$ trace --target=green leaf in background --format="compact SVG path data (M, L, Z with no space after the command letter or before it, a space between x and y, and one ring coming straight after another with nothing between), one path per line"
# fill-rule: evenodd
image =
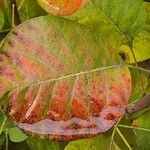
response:
M27 139L27 137L19 128L15 127L14 128L10 128L8 131L9 137L12 142L21 142Z
M1 6L0 9L0 32L4 24L4 15L1 9Z
M108 150L110 147L110 138L104 135L100 135L94 138L87 139L83 139L75 141L70 142L66 147L65 150ZM113 149L114 150L119 150L119 148L114 142Z
M89 26L92 28L97 29L97 33L103 32L104 33L102 34L107 36L103 38L108 40L108 37L113 43L118 44L118 48L119 49L115 49L120 53L124 53L126 56L125 60L129 63L134 63L134 59L132 55L131 50L128 45L122 45L122 47L120 43L117 43L118 40L123 41L121 36L110 26L110 22L123 34L124 34L123 30L122 30L113 22L113 18L111 18L111 15L117 18L118 16L118 20L121 20L120 15L116 14L116 16L112 13L115 13L111 11L109 16L106 11L105 9L104 11L104 15L101 10L100 12L97 8L100 4L94 5L90 2L83 7L77 12L69 16L68 18L78 22ZM146 9L146 25L143 26L144 22L144 9L143 12L143 18L141 15L141 20L132 20L131 23L135 24L139 27L137 28L135 27L136 34L138 30L139 31L140 31L137 35L133 33L133 36L136 35L134 39L133 40L133 50L135 54L137 61L141 61L145 59L150 58L150 46L149 41L150 35L149 31L150 25L148 20L150 15L149 14L150 10L149 9L149 3L143 3L136 1L135 6L139 8L143 6L144 5ZM116 3L115 4L114 8L112 7L112 9L117 9L116 12L121 11L119 6L116 5L120 2L120 6L121 5L125 7L125 1L121 4L120 0ZM106 9L110 7L111 7L112 3L112 1L107 2L103 1L102 6ZM131 16L137 13L137 16L139 12L133 9L131 13ZM129 14L126 14L126 19L128 20L130 16ZM127 7L127 8L131 9L131 6L126 3ZM106 22L106 17L110 21ZM108 7L104 7L107 3ZM98 1L101 3L102 1ZM112 37L116 37L115 39ZM121 48L119 48L120 44ZM128 28L127 31L129 31ZM122 12L121 15L123 14ZM131 27L130 25L129 28Z
M2 149L2 146L5 140L5 135L4 131L1 135L0 133L0 149Z
M10 29L11 27L11 16L12 14L10 12L10 5L9 0L0 0L1 8L3 12L4 16L4 19L5 21L3 29L5 30L6 29Z
M145 20L145 16L144 9L142 6L142 0L131 0L133 1L125 0L92 0L93 3L101 13L103 13L110 21L120 32L124 34L128 37L134 37L144 24Z
M37 4L36 0L17 0L17 3L19 12L21 19L22 22L26 20L28 20L35 17L44 15L48 14Z
M148 3L143 3L145 7L146 13L146 24L142 27L141 32L137 34L133 40L133 50L136 58L138 62L150 58L150 30L150 4ZM123 52L127 55L126 60L126 62L130 63L134 63L134 59L132 55L131 50L127 45L123 45L120 49L120 53L121 51Z
M78 11L75 13L67 17L68 18L75 21L80 23L81 24L85 25L91 28L96 31L97 35L99 36L101 40L111 43L114 43L111 46L113 47L114 45L114 50L116 50L121 46L123 41L124 41L124 37L118 31L114 26L114 25L110 23L110 22L105 15L102 14L92 2L90 2L87 4Z
M145 21L144 8L140 0L136 1L133 11L131 5L133 5L135 1L126 2L126 0L122 0L125 2L121 4L121 1L107 1L103 0L105 1L97 1L99 2L92 1L96 4L94 6L91 2L86 5L80 9L81 10L77 12L68 17L68 18L78 22L89 26L95 30L96 29L98 34L103 32L103 36L104 34L103 40L108 40L113 41L113 43L119 47L115 50L126 55L125 61L130 63L134 63L134 59L131 52L131 49L126 45L120 46L126 41L123 41L122 36L118 34L114 28L115 27L121 34L125 34L123 29L118 25L116 20L121 21L123 13L124 14L124 18L126 23L132 23L133 25L128 24L128 28L125 30L129 31L129 28L133 28L131 29L135 31L131 37L136 35L141 28ZM142 60L150 57L149 48L149 42L148 42L150 35L146 32L143 37L139 36L144 34L141 32L135 38L133 42L133 49L138 62ZM142 14L140 17L139 11L136 10L136 8L139 9L143 8L142 9ZM108 14L107 9L109 10L111 8L116 10L114 11L110 11ZM135 15L139 16L137 17L135 20L132 17ZM126 6L127 11L126 11L122 8ZM100 6L101 10L96 8ZM121 11L120 15L118 15L118 11L119 12ZM114 25L113 29L110 24ZM128 37L131 33L127 33ZM123 9L126 12L122 13ZM147 12L147 17L148 15L148 10ZM121 43L117 42L119 41L123 43ZM130 20L129 22L126 20ZM144 55L143 53L144 50Z
M133 43L133 48L136 58L138 61L142 61L146 59L150 58L150 16L149 18L150 14L150 3L144 3L145 8L146 12L146 23L142 29L142 31L134 38Z
M133 124L133 125L138 128L133 131L135 131L135 135L138 147L138 150L149 150L150 146L150 118L149 120L150 114L150 110L149 110L145 112L136 119ZM140 129L141 128L143 129Z
M118 31L128 39L128 37L132 38L138 33L145 22L145 17L144 8L141 0L131 0L133 1L121 0L116 1L114 0L91 0L93 1L89 3L82 7L81 10L75 13L68 17L83 24L89 25L94 28L96 28L98 33L103 32L105 36L104 39L110 38L110 36L114 36L117 38L111 38L111 41L117 42L119 38L121 41L122 37L116 32L114 32L114 29L110 28L110 24L112 24L114 28ZM107 23L106 19L108 20L109 24L109 29Z
M143 96L144 92L143 94L142 88L143 88L144 87L145 90L148 84L148 75L144 72L141 71L141 77L138 75L138 70L132 69L129 71L131 72L132 84L132 93L130 97L129 103L131 103L139 99ZM141 84L141 80L142 78L142 80L143 87L142 87Z
M32 150L64 150L64 149L60 147L60 143L58 142L56 142L44 139L45 140L33 138L29 137L31 138L28 138L27 142L29 146Z

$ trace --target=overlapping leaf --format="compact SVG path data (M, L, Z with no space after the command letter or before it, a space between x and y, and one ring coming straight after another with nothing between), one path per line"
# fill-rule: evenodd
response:
M7 91L11 91L8 97L9 101L9 105L7 111L9 116L17 125L28 133L39 136L44 136L45 138L61 140L69 140L93 136L101 132L104 132L110 128L114 123L124 112L131 90L129 70L125 66L124 68L122 60L114 53L114 47L113 43L103 41L103 38L98 37L95 32L86 26L74 22L67 19L51 16L47 16L34 19L24 23L12 31L2 46L3 52L0 56L0 67L1 71L0 82L0 96L2 100L4 95Z
M78 150L104 150L102 149L106 150L110 149L110 137L105 135L100 135L94 138L88 139L84 139L71 142L66 146L65 150L76 150L78 147ZM112 147L113 149L114 150L119 150L119 148L114 142Z
M150 58L150 42L149 44L150 38L150 17L149 19L150 13L150 4L148 3L144 3L145 8L146 12L146 21L145 25L141 28L141 32L137 34L134 38L133 43L133 50L137 61L142 61L146 59ZM126 57L126 61L130 63L134 63L134 59L132 55L131 50L127 45L124 45L119 49L128 55L128 57Z
M18 9L21 19L22 22L26 20L28 20L35 17L40 16L46 15L46 13L38 4L35 0L17 0Z
M54 15L66 15L71 14L76 11L80 9L80 7L89 1L90 0L37 0L37 1L41 6L42 7L48 12L53 14Z

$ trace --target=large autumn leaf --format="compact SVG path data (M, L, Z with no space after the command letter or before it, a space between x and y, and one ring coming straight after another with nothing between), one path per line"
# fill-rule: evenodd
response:
M113 125L123 113L129 99L131 88L130 74L127 68L119 57L114 52L115 45L109 41L104 41L101 34L100 38L94 30L85 26L63 18L51 16L46 16L33 19L20 25L11 32L3 44L2 49L3 51L0 55L0 70L1 74L0 79L0 93L1 101L8 99L9 103L7 109L7 114L11 120L23 130L32 135L51 139L64 140L62 141L90 137L103 132L104 132L113 126Z

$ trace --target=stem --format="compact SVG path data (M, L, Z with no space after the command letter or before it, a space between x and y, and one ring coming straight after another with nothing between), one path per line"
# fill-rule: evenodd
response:
M129 115L139 111L146 108L150 107L150 94L145 96L144 97L130 105L126 108L126 111L124 115L127 116L125 115Z
M10 5L12 17L12 28L13 28L20 24L21 22L18 10L16 0L10 0Z
M111 136L110 145L109 146L109 150L113 150L114 137L116 133L116 130L121 120L121 117L120 117L116 124L115 124L113 132Z
M6 122L7 118L2 109L0 107L0 110L2 113L4 117L4 119L0 128L0 136L2 132Z
M130 150L132 150L131 146L130 146L122 134L118 128L116 129L118 133L128 148Z
M8 150L8 130L7 127L5 131L6 141L6 145L5 150Z
M118 125L118 127L131 129L139 130L147 132L150 132L150 130L148 129L143 128L139 127L131 126L123 125L119 124L121 125Z
M133 50L133 40L131 40L127 42L129 47L130 47L133 58L136 66L137 67L138 74L140 78L141 85L141 89L143 93L143 96L145 94L145 90L143 84L144 86L142 79L142 77L140 69L138 69L139 66L138 65L137 60L135 54Z

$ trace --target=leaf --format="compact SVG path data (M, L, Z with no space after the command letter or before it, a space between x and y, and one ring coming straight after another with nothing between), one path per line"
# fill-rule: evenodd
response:
M81 9L79 8L90 0L66 0L68 1L64 0L37 0L37 1L41 7L42 7L48 12L53 14L54 15L66 15L71 14L79 9Z
M19 128L15 127L14 128L10 128L8 131L9 137L12 142L21 142L27 139L27 137Z
M87 4L78 11L72 15L65 17L80 23L88 26L91 28L96 31L97 35L100 36L102 35L101 39L104 41L109 42L114 44L112 45L111 46L115 45L114 46L114 51L116 48L116 52L118 49L122 44L123 41L124 43L124 37L118 31L114 26L114 25L110 23L110 22L107 18L107 17L102 14L92 2L90 2Z
M142 88L144 87L145 90L148 84L148 78L146 73L141 71L141 76L142 77L138 76L138 70L132 69L129 71L131 72L132 86L132 90L129 102L131 103L132 102L136 101L141 98L144 94L142 91ZM141 82L142 79L142 84ZM142 86L143 84L143 87Z
M134 124L134 126L139 128L140 129L136 130L135 128L134 132L135 130L136 139L138 146L138 150L144 149L142 150L148 150L150 146L150 140L149 142L150 132L150 122L149 120L150 112L149 110L145 112L135 120L133 124ZM144 129L148 131L141 130L140 128L143 128Z
M1 9L1 6L0 9L0 32L4 24L4 17L3 13Z
M145 8L146 10L146 14L147 18L146 19L146 23L141 30L141 32L136 35L133 41L133 49L135 56L137 60L138 61L142 61L146 59L150 58L150 41L149 43L150 39L150 17L149 19L150 13L150 4L148 3L144 3ZM127 54L126 62L127 61L129 63L134 63L134 59L132 55L131 51L129 47L125 45L123 45L120 49L120 51L122 51Z
M0 108L0 136L3 131L5 124L6 120L6 116L4 114L1 110Z
M93 3L101 13L106 16L113 25L122 33L126 36L129 37L134 37L141 28L142 24L143 26L145 21L145 16L144 9L142 6L142 0L134 0L130 1L126 0L92 0Z
M35 0L17 0L17 3L19 12L22 22L26 20L28 20L35 17L45 15L47 14L44 10L40 8L40 7Z
M87 139L83 139L71 142L66 146L65 150L107 150L109 149L109 145L110 141L109 137L108 137L104 135L99 135L101 136L98 136L94 138ZM119 148L114 142L113 149L114 150L119 150Z
M126 43L127 40L131 40L129 38L129 33L125 33L119 26L114 20L113 22L113 18L117 20L121 20L120 16L116 13L116 17L115 15L115 11L110 11L109 15L105 9L113 7L113 3L115 3L114 7L116 11L121 11L120 9L124 7L128 8L129 7L128 3L124 4L125 2L121 4L120 0L117 3L117 4L113 1L109 1L105 3L105 1L99 1L94 5L90 2L86 5L80 9L81 10L77 12L68 17L68 18L78 22L89 26L95 30L96 28L97 30L97 34L102 33L103 33L103 40L110 40L111 43L113 41L114 45L118 45L116 49L117 53L122 53L125 55L125 59L127 63L135 63L132 54L131 50L128 45L124 45L123 43ZM141 31L142 25L144 25L145 18L144 15L144 10L143 11L143 16L139 21L139 22L133 18L132 19L129 23L133 24L137 24L138 27L133 35L131 35L132 39L135 35L135 39L133 41L133 50L135 54L137 61L140 61L149 57L149 43L148 41L149 35L146 31L146 34L142 32L138 34L138 31ZM128 20L130 15L134 15L139 13L140 12L136 12L133 8L132 12L126 11L124 12L127 17L126 19ZM138 7L142 9L144 9L142 6L142 2L135 5L139 5ZM102 5L104 10L100 9L96 9L100 7L100 5ZM126 35L126 37L124 40L122 35ZM118 6L119 2L122 7ZM127 28L127 32L131 29ZM133 3L130 0L129 3ZM122 15L122 12L118 14ZM143 53L142 48L144 51L144 55ZM117 33L119 31L121 34ZM107 7L104 6L107 5ZM143 24L140 23L143 22ZM131 27L131 25L128 26ZM136 3L138 2L137 0Z
M146 20L146 24L144 25L143 29L135 38L133 42L134 50L134 52L138 61L142 61L146 59L150 58L150 42L149 44L150 38L150 17L149 19L150 13L150 5L149 3L145 3L146 14L147 16Z
M26 22L14 29L9 35L2 46L3 54L0 55L1 59L0 63L1 69L0 86L0 97L8 91L11 91L8 99L9 103L7 110L10 119L28 134L39 137L45 137L45 138L65 141L90 137L106 131L113 126L113 125L124 112L124 110L128 102L131 90L131 83L129 70L124 64L124 62L116 54L114 50L115 46L109 41L105 42L96 34L94 30L84 25L82 25L64 18L52 16L48 16L36 18Z
M0 0L1 6L2 12L3 10L4 20L5 20L3 28L5 29L9 29L11 26L11 17L10 6L9 8L10 5L8 0Z
M5 138L5 134L3 133L1 134L0 135L0 147L1 149L3 142L4 144Z
M137 148L136 144L135 137L133 129L122 128L118 128L117 133L115 135L114 140L119 148L122 150L122 149L125 150L129 150L130 148L135 149ZM119 129L119 133L118 131Z
M27 141L27 143L32 150L64 150L59 147L59 143L57 142L55 142L47 140L37 139L33 138L29 138Z

